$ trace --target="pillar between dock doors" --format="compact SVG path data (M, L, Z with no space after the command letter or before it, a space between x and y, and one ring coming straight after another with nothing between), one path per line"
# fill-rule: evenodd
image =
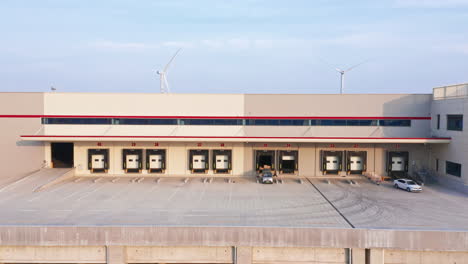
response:
M235 250L236 253L235 264L252 264L252 247L236 247Z
M368 259L368 263L371 264L384 264L384 249L374 248L370 249L366 249L366 256Z
M106 249L106 263L109 264L126 264L126 250L125 246L107 246Z

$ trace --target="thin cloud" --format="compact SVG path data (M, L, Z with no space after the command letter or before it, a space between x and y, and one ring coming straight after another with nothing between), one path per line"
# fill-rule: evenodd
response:
M185 48L192 47L193 45L193 43L188 41L166 41L161 44L161 46L168 47L172 47Z
M125 51L139 51L158 47L157 45L147 44L148 43L130 42L126 42L104 41L97 41L89 44L89 46L100 49L114 50Z
M405 8L453 8L460 7L465 6L463 7L468 7L468 0L395 0L395 2L394 3L396 7Z

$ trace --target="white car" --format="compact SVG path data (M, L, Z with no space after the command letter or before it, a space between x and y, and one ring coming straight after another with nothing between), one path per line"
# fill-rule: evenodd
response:
M398 180L394 180L394 187L397 188L403 189L409 192L420 192L422 191L422 187L412 180L408 179L396 179Z
M263 184L273 184L273 176L271 172L270 171L266 171L262 173L262 175L261 180Z

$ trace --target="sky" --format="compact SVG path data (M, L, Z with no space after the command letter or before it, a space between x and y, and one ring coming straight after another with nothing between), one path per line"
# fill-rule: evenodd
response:
M124 0L104 1L82 0L1 0L0 8L0 91L42 92L54 87L61 92L159 92L159 77L155 70L162 69L178 48L182 49L167 73L171 93L340 93L340 77L335 68L346 69L361 62L365 62L345 74L344 93L431 93L433 87L468 82L468 0L288 0L197 0Z

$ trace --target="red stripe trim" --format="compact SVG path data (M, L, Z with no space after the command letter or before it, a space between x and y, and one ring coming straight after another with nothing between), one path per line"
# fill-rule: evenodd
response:
M128 118L151 119L156 119L154 118L163 119L322 119L343 120L348 119L355 120L375 120L379 119L388 120L431 120L431 117L371 117L339 116L121 116L108 116L98 115L94 116L82 115L0 115L0 118Z
M231 137L215 136L95 136L73 135L21 135L21 137L28 138L34 137L45 138L49 137L66 138L70 137L81 138L172 138L179 139L188 138L192 139L195 138L199 138L203 139L205 138L228 139L232 138L237 139L378 139L401 140L412 140L416 139L421 140L449 140L452 138L396 138L374 137L251 137L235 136Z

